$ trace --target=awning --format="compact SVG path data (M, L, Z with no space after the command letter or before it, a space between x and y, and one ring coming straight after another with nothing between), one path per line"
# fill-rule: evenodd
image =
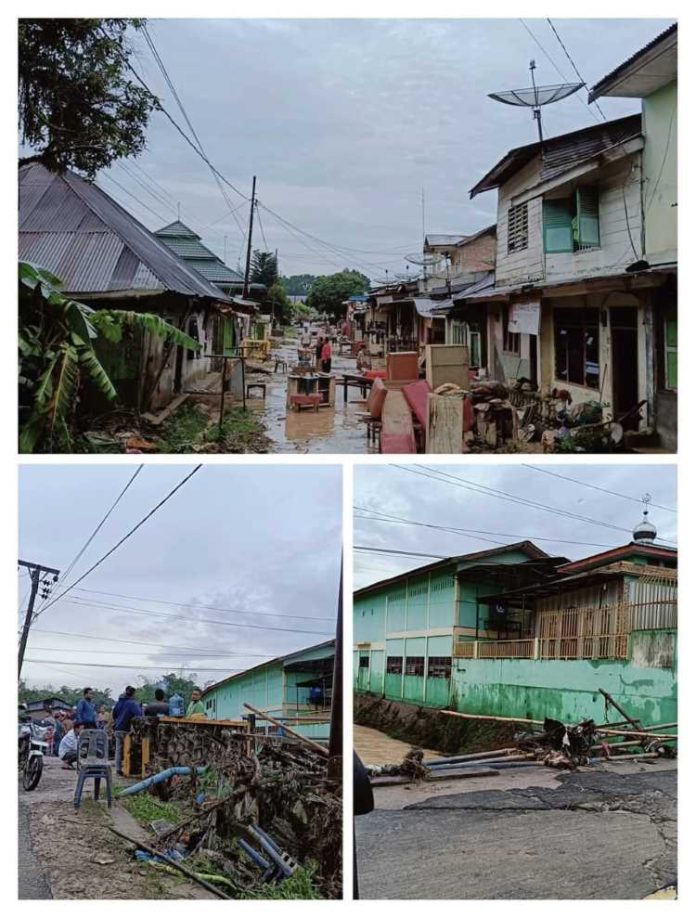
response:
M444 317L444 314L452 308L454 304L453 299L435 300L425 297L419 297L412 299L419 316L426 318L433 318Z

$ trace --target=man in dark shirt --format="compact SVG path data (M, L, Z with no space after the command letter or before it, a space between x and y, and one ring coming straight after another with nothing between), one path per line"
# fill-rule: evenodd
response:
M94 693L92 687L86 687L83 691L83 697L77 705L75 717L75 721L81 723L85 729L96 729L97 725L97 713L96 708L93 702Z
M169 705L164 692L160 687L155 690L155 701L145 705L143 712L145 716L153 716L168 715L169 711Z
M136 689L131 686L127 686L124 693L120 696L113 710L113 720L116 745L115 752L115 761L117 774L122 775L123 740L130 731L130 726L133 718L142 716L142 708L134 697Z

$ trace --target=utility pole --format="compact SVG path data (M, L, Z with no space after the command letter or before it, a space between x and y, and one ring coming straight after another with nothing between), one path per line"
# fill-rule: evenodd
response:
M343 559L342 557L339 586L336 631L330 721L328 777L339 782L342 776L343 760L343 643Z
M47 575L53 575L53 584L57 581L60 571L37 563L24 561L20 559L17 566L26 568L29 572L31 580L31 590L20 640L18 658L18 680L20 679L24 656L34 612L35 601L41 583ZM47 598L50 587L46 584L42 590L43 598Z
M253 176L252 187L252 193L250 207L248 237L246 259L245 272L244 277L243 298L247 298L249 293L249 281L251 257L254 211L256 204L256 176Z

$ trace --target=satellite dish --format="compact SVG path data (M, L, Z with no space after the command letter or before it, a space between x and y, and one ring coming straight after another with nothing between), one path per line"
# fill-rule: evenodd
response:
M534 71L536 67L535 61L531 60L529 67L533 86L523 89L511 90L489 94L489 98L510 105L531 108L533 117L537 122L539 142L543 142L543 136L541 120L541 107L559 101L572 95L584 86L584 82L558 84L546 86L537 86L534 77Z
M438 264L442 261L444 256L440 253L413 253L405 256L405 260L410 263L422 266L433 266Z

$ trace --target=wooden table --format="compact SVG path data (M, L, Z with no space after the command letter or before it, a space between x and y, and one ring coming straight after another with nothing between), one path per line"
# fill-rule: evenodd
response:
M371 387L374 380L366 378L364 375L356 373L341 373L340 383L343 385L344 397L344 402L347 402L348 396L348 388L351 387L360 389L362 397L365 398L368 391Z

